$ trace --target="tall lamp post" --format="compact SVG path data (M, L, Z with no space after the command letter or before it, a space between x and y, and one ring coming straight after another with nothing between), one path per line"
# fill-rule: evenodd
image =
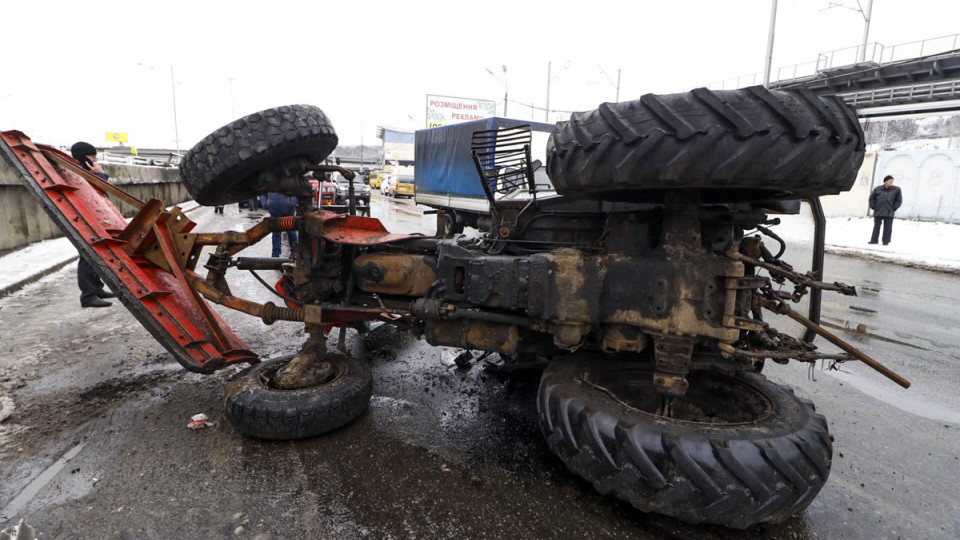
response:
M552 71L552 62L548 62L547 85L545 115L545 122L549 122L550 104L550 96L551 82L559 76L563 70L567 68L569 64L569 60L558 70L556 74L551 75Z
M179 143L178 124L176 102L175 80L173 67L171 64L170 66L171 84L172 94L173 114L174 120L176 152L179 157L180 151Z
M766 56L764 66L764 79L763 86L768 89L770 85L771 68L775 33L775 28L777 8L777 0L772 0L771 14L770 19Z
M505 65L502 65L503 79L499 77L492 71L488 68L485 69L492 76L504 84L504 117L508 117L508 92L507 73L507 69Z
M170 72L170 77L172 97L173 117L175 136L175 145L177 154L180 154L177 112L176 103L176 91L175 89L176 85L174 71L172 64L169 66ZM150 69L155 69L156 66L153 66L138 62L136 65Z
M865 21L862 41L862 45L859 57L859 62L862 63L865 61L865 57L867 45L872 9L873 0L868 0L866 12L859 10Z

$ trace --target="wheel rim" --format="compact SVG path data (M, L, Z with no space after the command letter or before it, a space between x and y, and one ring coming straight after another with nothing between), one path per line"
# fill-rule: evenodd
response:
M290 389L280 387L276 384L275 379L276 375L279 370L287 365L290 361L286 361L269 367L257 373L257 380L259 384L268 389L276 391L292 391L301 390L329 384L339 379L344 373L343 367L336 363L330 362L332 368L329 376L324 380L313 385L306 387Z
M673 400L670 417L666 418L658 413L662 406L662 397L654 388L652 371L648 369L632 369L628 368L592 370L587 366L579 375L581 381L599 391L612 397L622 405L639 413L668 420L698 424L714 424L733 425L754 423L773 416L775 412L772 400L758 389L736 378L717 372L691 372L688 376L690 386L686 394Z

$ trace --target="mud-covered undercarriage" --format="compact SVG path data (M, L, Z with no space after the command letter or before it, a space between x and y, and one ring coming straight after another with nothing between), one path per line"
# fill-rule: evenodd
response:
M523 160L512 174L530 178L530 198L491 202L491 219L477 233L451 235L441 210L435 235L391 235L377 219L354 215L352 206L332 210L310 206L308 177L335 171L352 180L353 172L321 163L338 142L326 116L316 107L297 105L252 114L211 134L189 152L179 168L185 185L200 204L224 204L269 191L301 196L295 217L266 219L246 232L193 233L193 224L176 208L167 211L159 201L138 201L85 172L70 159L15 132L4 132L3 152L47 210L127 306L187 369L205 373L242 362L253 365L226 384L226 417L239 432L260 438L287 439L313 436L335 429L362 415L372 392L371 371L340 344L327 344L330 327L365 329L371 320L405 327L431 344L499 354L509 362L545 366L537 401L541 427L551 450L601 492L614 494L644 511L741 528L760 522L780 521L806 507L827 480L833 451L826 423L810 403L759 374L765 361L862 360L905 387L910 384L817 325L821 290L854 295L853 287L822 281L823 222L817 197L848 189L863 158L863 135L853 113L838 99L752 88L727 92L696 91L604 106L559 123L549 142L547 170L559 196L538 198L532 179L533 164ZM273 322L303 323L308 336L296 356L261 362L207 305L210 301ZM818 213L812 270L801 274L785 261L786 245L775 232L781 214L797 214L802 198ZM232 295L228 281L236 270L278 271L277 302L260 303ZM297 230L300 239L289 259L243 258L242 251L273 232ZM793 338L773 328L763 314L787 315L806 330ZM475 158L481 183L499 177L495 155ZM128 224L106 197L107 192L140 209ZM812 342L818 334L839 348L841 353L821 353Z

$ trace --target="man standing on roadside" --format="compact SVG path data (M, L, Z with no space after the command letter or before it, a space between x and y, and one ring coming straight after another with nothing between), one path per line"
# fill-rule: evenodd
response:
M894 176L888 175L884 177L883 186L877 186L872 192L869 198L869 206L874 212L874 227L869 244L877 244L882 223L883 229L882 241L884 245L888 245L891 240L893 219L896 211L902 204L902 196L900 188L893 185Z
M103 299L115 297L114 293L105 289L102 281L94 269L88 262L81 253L78 261L77 280L81 292L80 301L82 307L107 307L113 304ZM81 167L104 180L108 180L108 176L97 161L97 149L89 143L80 141L71 146L71 154Z

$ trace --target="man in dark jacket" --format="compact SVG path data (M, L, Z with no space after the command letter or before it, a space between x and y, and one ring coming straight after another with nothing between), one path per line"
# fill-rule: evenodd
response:
M275 193L269 193L266 197L263 205L267 210L271 217L287 217L294 216L298 198ZM279 257L281 252L282 237L282 233L275 231L272 235L273 246L272 247L272 257ZM297 241L297 235L296 231L289 231L287 232L291 253Z
M892 224L895 212L902 205L902 196L900 188L893 185L894 178L888 174L884 179L882 186L877 186L872 192L869 198L869 206L874 212L874 227L869 244L877 244L881 226L883 227L882 245L888 245L891 239L892 229Z
M102 280L81 253L78 263L77 276L78 285L81 291L80 302L82 307L107 307L113 304L103 299L115 297L114 293L105 289ZM71 148L71 155L83 168L104 180L108 180L108 176L97 161L97 149L89 143L81 141L74 144Z

